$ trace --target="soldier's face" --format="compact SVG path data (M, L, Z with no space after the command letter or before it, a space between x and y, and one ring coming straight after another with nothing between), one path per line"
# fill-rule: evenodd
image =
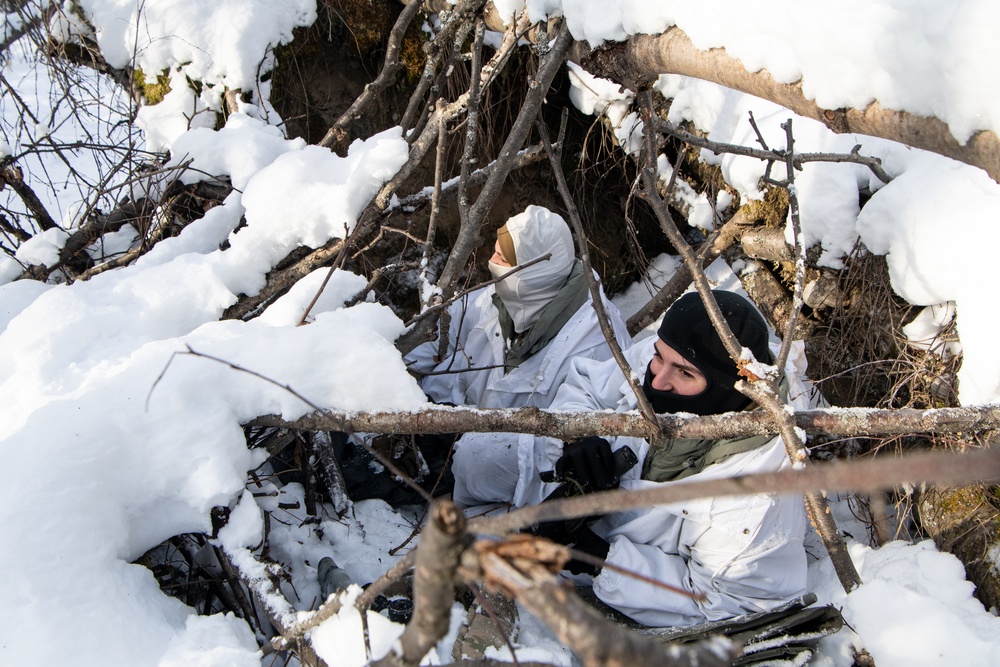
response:
M707 387L707 380L703 373L662 340L657 340L655 344L655 351L654 356L649 365L652 376L651 384L654 389L682 396L692 396L702 393Z

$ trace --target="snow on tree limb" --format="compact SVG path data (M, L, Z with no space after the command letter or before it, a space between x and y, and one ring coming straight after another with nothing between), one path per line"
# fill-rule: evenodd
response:
M645 88L662 74L679 74L711 82L774 102L804 117L819 121L836 133L854 133L887 139L939 154L982 169L996 181L1000 181L1000 138L993 131L981 130L963 144L956 139L942 120L883 107L877 100L862 109L824 109L803 94L801 83L786 84L777 82L767 70L749 72L743 63L722 48L699 50L681 28L672 27L657 35L631 35L626 42L607 43L593 50L586 42L575 42L571 49L569 58L596 76L610 79L636 92ZM503 30L503 22L490 1L484 12L488 27L494 30ZM425 4L438 12L451 7L447 0L429 0Z
M741 62L719 47L706 51L697 49L681 29L673 27L659 35L634 35L625 42L610 44L591 50L579 43L575 44L570 56L592 74L613 80L633 90L639 90L664 73L685 75L715 83L774 102L804 117L819 121L836 133L857 133L896 141L942 155L983 169L995 180L1000 180L1000 138L992 131L979 131L964 145L951 134L946 124L938 118L921 116L903 111L883 108L877 100L863 109L824 109L803 95L801 83L785 84L777 82L766 69L750 73Z

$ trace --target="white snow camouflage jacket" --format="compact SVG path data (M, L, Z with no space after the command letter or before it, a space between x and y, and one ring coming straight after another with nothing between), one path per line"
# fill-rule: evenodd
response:
M549 407L557 390L568 374L571 360L578 358L599 360L610 359L611 355L589 297L547 346L504 375L504 342L496 308L492 301L494 286L487 286L450 306L449 355L440 362L433 361L438 349L437 340L422 344L405 357L408 367L417 372L454 371L446 374L425 376L420 381L421 388L434 402L473 406L481 408ZM604 297L603 301L619 344L625 349L632 343L626 325L617 308Z
M450 349L458 352L436 364L432 359L438 350L436 341L419 346L407 359L415 370L478 369L462 373L425 376L420 385L431 400L485 408L549 407L559 387L565 380L574 359L604 360L611 358L611 352L602 332L590 299L583 304L547 345L507 373L503 373L504 343L497 312L492 300L494 289L490 286L470 296L468 303L458 302L451 307ZM475 504L487 500L507 500L524 479L537 478L537 471L521 464L533 461L534 437L529 434L495 433L465 433L457 443L453 468L456 478L455 501L464 504ZM632 343L619 310L601 295L618 343L625 349ZM516 456L493 459L493 455L514 449Z
M767 609L805 593L807 566L803 542L806 524L802 495L758 495L744 497L704 499L612 514L593 525L595 531L611 543L606 562L684 590L705 595L701 602L654 586L606 567L593 580L594 591L601 600L643 624L654 626L689 625ZM550 407L566 411L609 410L620 412L635 409L636 400L616 363L579 360ZM730 457L676 483L686 483L750 473L774 471L790 466L782 441L778 436L760 448ZM789 396L794 408L809 408L810 392L803 380L805 362L801 344L791 352L788 367ZM640 438L619 437L611 439L613 449L629 445L641 462L623 477L622 489L646 488L660 484L640 479L643 460L650 446ZM531 462L522 462L522 469L551 470L562 449L562 443L551 438L535 437ZM555 486L540 483L536 471L533 478L521 480L517 505L540 502ZM641 377L653 354L654 334L625 352L633 371Z

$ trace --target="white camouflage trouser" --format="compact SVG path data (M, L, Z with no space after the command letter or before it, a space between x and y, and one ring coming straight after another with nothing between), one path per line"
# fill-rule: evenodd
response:
M503 503L512 502L519 475L517 435L503 433L469 433L462 436L456 443L452 466L455 482L453 500L461 508L497 502Z

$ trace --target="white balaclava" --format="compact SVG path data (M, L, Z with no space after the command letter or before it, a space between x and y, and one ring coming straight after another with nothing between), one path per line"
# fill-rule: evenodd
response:
M518 266L549 253L552 257L513 274L495 285L496 292L506 307L512 319L516 333L523 333L537 321L546 305L553 299L568 278L575 261L575 247L569 227L561 216L542 207L532 205L520 214L508 219L506 226L512 240ZM496 279L511 269L489 261L489 271Z

